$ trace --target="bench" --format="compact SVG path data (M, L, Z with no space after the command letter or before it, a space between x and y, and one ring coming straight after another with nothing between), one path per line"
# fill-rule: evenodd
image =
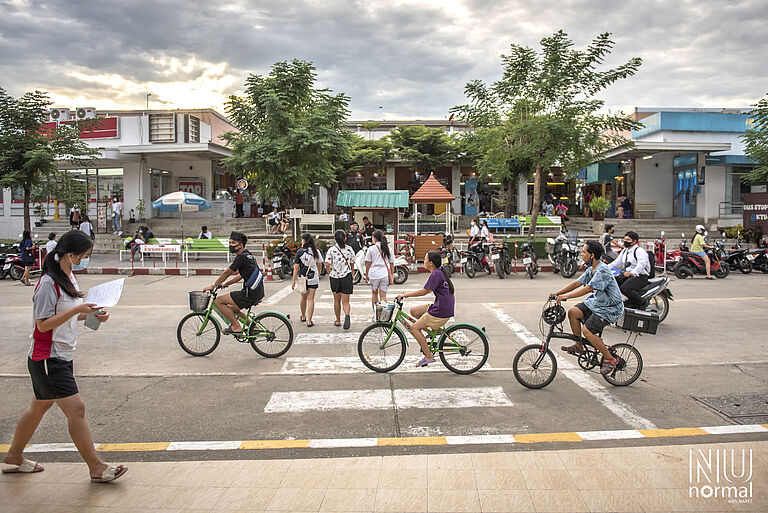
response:
M652 203L635 203L634 208L634 214L636 218L641 219L654 219L656 211L656 203L654 202Z
M336 219L334 214L308 214L304 213L299 221L300 231L303 231L304 226L325 226L329 227L331 233L335 228L335 223Z
M559 229L562 224L562 219L558 216L538 216L537 220L536 229L539 230L555 229L555 228ZM530 226L530 218L525 216L521 216L519 217L521 232Z
M126 253L131 254L132 250L129 245L135 239L132 237L126 237L124 240L124 247L128 245L128 249L119 249L119 260L122 261L123 259L123 254ZM155 238L150 238L147 242L147 244L152 244L169 243L176 242L169 239L162 239L162 241ZM142 257L143 260L143 254Z
M481 218L480 222L486 221L488 225L489 230L494 230L497 234L499 230L503 230L503 233L506 233L508 229L520 230L521 226L519 218Z
M198 256L209 254L207 255L219 256L224 253L229 263L231 256L229 249L229 239L225 238L201 239L193 239L189 238L185 240L184 258L189 259L189 254L194 253Z

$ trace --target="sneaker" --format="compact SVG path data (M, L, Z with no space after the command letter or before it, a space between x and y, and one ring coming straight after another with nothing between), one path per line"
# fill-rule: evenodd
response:
M350 315L345 315L344 323L343 324L343 328L344 330L348 330L350 327L351 322Z
M601 375L607 375L612 373L616 368L618 364L620 359L618 358L612 360L605 360L604 358L600 371Z

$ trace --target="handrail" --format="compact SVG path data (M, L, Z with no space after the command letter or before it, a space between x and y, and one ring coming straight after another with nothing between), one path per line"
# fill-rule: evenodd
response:
M726 215L743 215L743 202L719 202L719 215L723 216Z

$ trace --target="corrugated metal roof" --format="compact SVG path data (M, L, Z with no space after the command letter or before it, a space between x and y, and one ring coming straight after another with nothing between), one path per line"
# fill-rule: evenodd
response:
M371 208L408 208L409 204L408 191L392 190L340 190L336 204L342 207L351 207L360 208L364 207Z
M425 182L411 197L411 201L418 203L441 203L448 202L456 198L431 174L429 178Z

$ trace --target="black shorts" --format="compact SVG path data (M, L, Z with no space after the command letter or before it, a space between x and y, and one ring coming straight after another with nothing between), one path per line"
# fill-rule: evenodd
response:
M260 300L255 298L256 292L250 289L244 289L242 290L230 292L230 296L237 306L242 309L251 307L259 304Z
M339 293L351 295L353 292L353 285L352 272L341 278L330 278L330 285L332 293Z
M78 393L78 388L73 373L73 362L57 358L49 358L44 360L38 361L28 358L28 369L31 377L35 398L39 400L48 400L59 399L69 397Z
M35 262L35 257L32 255L26 255L22 256L21 261L23 266L33 266Z
M279 224L279 222L277 218L271 218L273 219L269 219L268 224L272 226L275 226Z
M319 285L317 284L307 284L307 289L318 289Z
M583 302L575 305L583 314L582 324L593 334L600 336L605 326L611 324L596 314Z

